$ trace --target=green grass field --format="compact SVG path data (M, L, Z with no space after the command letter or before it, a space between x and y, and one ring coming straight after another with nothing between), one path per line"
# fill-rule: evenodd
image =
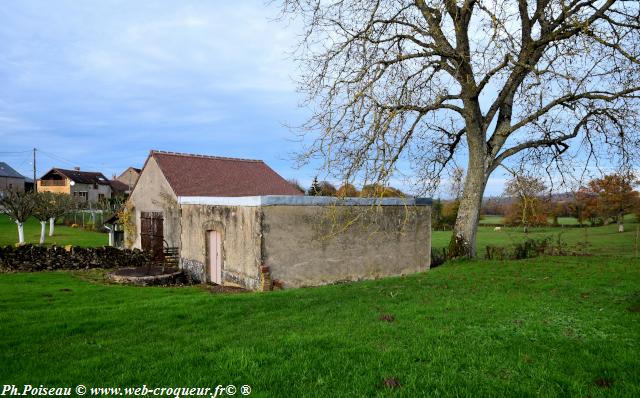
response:
M617 233L617 225L613 224L600 227L574 228L550 227L531 228L529 234L524 234L521 227L501 227L501 231L495 231L493 226L479 226L478 233L478 255L484 256L486 245L506 246L523 241L529 238L540 239L548 237L557 242L558 238L572 247L581 242L589 242L588 253L596 255L615 256L631 258L635 256L634 248L638 224L633 217L627 217L625 223L625 233ZM447 247L451 237L451 231L432 231L432 247L437 248Z
M503 216L497 215L483 215L479 223L481 224L490 224L494 225L497 224L503 224L504 220ZM578 220L573 217L558 217L558 224L562 226L565 225L578 225ZM625 222L633 222L636 220L636 216L632 214L625 215ZM549 219L550 224L552 221L552 219Z
M103 233L88 231L78 228L73 228L62 225L56 225L53 238L48 236L48 224L47 226L45 244L68 245L87 247L94 247L108 245L108 235ZM16 224L5 215L0 214L0 246L13 245L18 242L18 233ZM40 236L40 224L36 219L32 218L27 221L24 227L26 243L38 244Z
M252 396L470 396L545 396L640 397L640 262L632 254L637 224L627 223L627 232L619 234L615 225L593 228L535 228L528 237L558 236L571 245L585 239L591 243L592 257L547 257L518 261L457 261L417 275L305 289L232 295L213 294L203 287L145 288L104 284L101 271L0 274L0 384L104 387L152 387L252 385ZM487 244L507 245L526 238L520 229L479 227L479 254ZM105 235L57 225L59 244L101 245ZM4 217L0 218L0 244L13 244L15 226ZM434 231L433 247L446 247L451 232ZM32 220L26 227L28 240L37 241L40 226ZM394 380L400 387L385 387L385 380Z
M115 386L179 386L252 385L252 396L554 396L640 396L640 263L620 259L563 257L509 262L472 261L446 264L427 273L375 281L266 293L216 295L198 287L174 288L144 288L110 285L86 280L87 275L64 272L0 275L0 381L4 384ZM384 379L395 379L401 387L390 389L384 386Z

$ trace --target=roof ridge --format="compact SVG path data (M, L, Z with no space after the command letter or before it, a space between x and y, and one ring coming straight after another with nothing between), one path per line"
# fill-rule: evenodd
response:
M70 171L69 172L77 173L94 174L100 174L104 176L102 172L98 171L91 171L81 170L71 169L67 169L55 167L54 166L53 170Z
M254 159L240 158L226 157L210 155L195 154L189 153L183 153L170 151L153 150L149 151L151 156L155 154L169 155L176 156L191 157L200 158L221 160L240 161L249 162L264 163L264 160Z

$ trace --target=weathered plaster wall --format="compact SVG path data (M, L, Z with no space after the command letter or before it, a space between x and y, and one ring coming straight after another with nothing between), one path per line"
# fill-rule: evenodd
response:
M431 241L430 206L407 207L399 206L371 207L367 206L263 206L263 261L270 269L272 279L283 282L285 288L320 285L342 281L349 281L420 272L429 269ZM346 231L341 231L348 223L352 223Z
M252 289L257 289L259 281L259 268L261 264L261 230L260 225L261 211L259 207L208 206L202 205L182 205L181 266L197 281L205 282L210 281L207 253L207 231L214 230L220 232L222 239L222 279L224 285L237 285Z
M170 247L179 247L181 230L180 225L180 209L177 203L177 199L170 186L157 164L154 158L150 158L146 165L134 190L129 197L128 202L133 208L135 215L136 235L132 247L137 248L141 248L140 230L140 218L141 212L163 212L164 221L163 226L163 230L164 238ZM125 236L125 242L130 239Z

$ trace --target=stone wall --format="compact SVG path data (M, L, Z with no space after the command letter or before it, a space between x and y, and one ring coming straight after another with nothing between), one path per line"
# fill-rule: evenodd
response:
M72 247L67 248L54 246L49 247L32 245L24 245L19 247L10 246L0 247L0 272L26 272L65 269L113 268L126 267L139 267L148 265L151 260L149 254L138 250L122 250L111 247L88 248Z
M428 270L430 265L431 230L429 206L263 206L262 230L263 234L263 264L269 267L272 280L285 288L294 287L313 286L344 281L351 281L414 273Z

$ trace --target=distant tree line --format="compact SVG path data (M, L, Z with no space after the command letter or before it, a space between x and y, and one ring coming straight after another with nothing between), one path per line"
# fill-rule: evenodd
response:
M312 182L311 186L305 192L306 195L311 196L322 196L345 197L403 197L406 195L400 190L390 186L384 186L381 184L368 184L363 186L361 190L359 190L353 185L349 183L345 183L338 187L327 181L318 181L317 176Z
M640 222L640 193L633 189L640 183L634 175L616 173L593 179L573 192L549 196L548 189L542 180L536 177L518 175L507 181L503 196L484 199L482 206L482 215L498 215L503 216L502 224L510 226L521 226L526 233L529 227L558 226L560 217L574 217L579 225L597 226L617 223L619 232L624 232L624 215L633 213ZM432 208L432 225L434 229L451 229L455 223L459 201L456 197L448 200L435 199Z

